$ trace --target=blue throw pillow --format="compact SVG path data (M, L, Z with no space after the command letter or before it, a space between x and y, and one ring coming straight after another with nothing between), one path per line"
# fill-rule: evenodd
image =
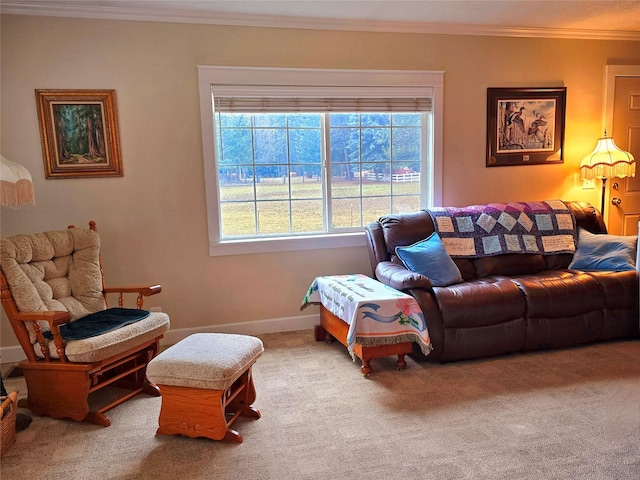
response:
M434 233L426 239L409 246L403 247L395 247L396 254L407 268L412 271L419 273L429 278L433 286L446 286L463 281L462 276L458 268L446 251L440 238L437 233Z
M579 231L577 248L569 268L586 271L620 271L635 270L635 265L638 236L622 236L603 234L594 234L580 227Z

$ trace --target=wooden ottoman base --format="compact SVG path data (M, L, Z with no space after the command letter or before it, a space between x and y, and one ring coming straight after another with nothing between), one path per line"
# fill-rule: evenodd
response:
M256 397L256 393L252 378L251 366L226 390L214 390L166 385L159 385L162 397L162 404L159 419L158 434L179 434L191 437L202 437L230 442L242 443L243 439L240 433L230 427L240 416L258 419L261 415L259 411L251 407Z

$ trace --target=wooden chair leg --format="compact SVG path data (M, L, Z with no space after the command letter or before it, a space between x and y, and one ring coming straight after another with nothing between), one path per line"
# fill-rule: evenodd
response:
M100 412L92 411L84 418L84 421L90 423L101 426L106 427L112 425L109 419L104 413Z
M229 428L226 433L223 439L222 440L229 443L241 443L243 442L243 438L241 434L235 430Z

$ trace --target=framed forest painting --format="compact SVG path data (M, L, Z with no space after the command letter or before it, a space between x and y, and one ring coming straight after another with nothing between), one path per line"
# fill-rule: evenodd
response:
M558 163L563 163L562 149L564 140L566 97L566 87L556 88L487 88L487 154L486 167L501 166Z
M83 178L117 176L123 176L117 118L116 97L115 90L39 90L35 90L46 178Z

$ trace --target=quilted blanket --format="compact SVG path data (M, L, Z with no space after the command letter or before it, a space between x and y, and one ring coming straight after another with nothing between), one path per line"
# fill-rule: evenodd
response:
M496 203L463 207L439 207L427 209L433 220L435 228L450 256L461 258L475 258L510 253L533 253L545 255L563 253L573 253L576 248L576 221L568 206L562 200L549 200L538 202L522 202Z

